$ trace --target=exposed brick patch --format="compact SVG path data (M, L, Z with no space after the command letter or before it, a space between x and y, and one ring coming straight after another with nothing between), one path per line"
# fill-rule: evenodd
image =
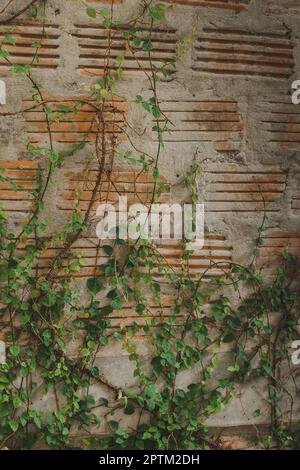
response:
M43 34L43 24L37 20L31 21L26 19L13 23L8 29L0 25L0 42L7 34L12 35L16 42L15 45L5 43L2 48L10 53L9 60L14 64L26 65L32 60L37 50L35 43L41 43L41 46L38 50L39 61L32 61L32 67L42 69L57 69L59 61L59 40L60 34L57 25L45 23L45 36L42 40ZM10 67L4 58L0 56L0 71L8 71Z
M292 104L291 100L285 99L287 100L270 101L265 104L266 109L262 123L267 139L267 142L277 149L282 150L292 150L290 151L300 150L300 106Z
M212 235L206 234L203 248L199 249L195 248L194 253L190 256L189 269L190 277L195 278L200 275L205 274L205 277L223 277L227 271L228 267L227 263L232 260L232 248L224 236L218 235ZM164 267L171 266L170 274L173 272L178 273L185 268L185 263L182 259L185 251L185 243L177 240L164 241L162 240L156 243L157 248L164 260L162 264ZM155 265L155 277L163 277L166 275L157 271L157 265ZM219 263L216 267L215 263Z
M135 173L132 171L121 170L114 169L112 174L105 172L102 177L102 181L98 191L93 209L94 214L99 203L117 203L119 195L128 197L128 204L138 203L147 204L151 203L153 192L153 180L151 174L139 173ZM59 204L59 209L69 212L73 210L76 206L83 211L87 210L88 205L90 201L98 172L95 168L87 170L83 168L75 171L66 171L64 187ZM169 193L162 189L162 193L159 199L160 203L169 201ZM165 178L159 177L158 181L162 183L166 183Z
M195 7L200 6L216 8L227 9L239 11L247 10L250 0L165 0L166 2Z
M271 79L286 79L292 75L294 67L293 48L293 44L286 32L270 33L254 33L242 30L228 29L218 29L205 27L201 35L197 39L194 51L194 57L193 70L197 72L203 72L215 75L227 75L270 78Z
M238 435L234 436L222 436L218 438L218 442L222 450L239 450L244 449L244 450L250 447L250 445L249 440L244 437L239 436L241 435Z
M96 102L87 97L75 97L69 97L70 101L66 101L66 98L56 98L48 97L46 105L49 109L62 113L63 105L72 108L76 108L76 112L67 112L65 116L60 115L58 120L53 119L50 125L51 133L53 141L61 144L78 144L83 140L87 142L95 142L97 134L101 134L104 126L106 137L119 139L124 138L123 132L125 124L125 116L128 108L125 102L119 99L109 102L105 104L103 116L104 125L100 117L97 118ZM29 141L33 144L39 144L48 141L49 137L46 118L42 105L36 106L32 100L24 100L23 104L24 116L28 124L27 133Z
M161 295L161 304L159 304L153 299L151 293L149 296L147 305L147 309L141 316L135 311L136 304L130 300L119 310L114 310L109 316L112 328L118 328L127 326L131 326L134 321L139 327L147 325L154 325L172 316L173 316L174 303L175 297L171 294L165 292L163 288ZM180 314L176 316L180 322L184 319L184 314ZM141 332L144 337L146 332ZM86 318L84 315L83 316L78 318Z
M106 58L109 45L108 30L100 26L85 24L77 24L74 34L78 39L80 49L79 62L79 69L83 74L102 75L106 64ZM128 48L124 47L126 41L123 35L125 30L122 28L114 28L111 33L110 64L110 69L117 69L120 65L114 62L118 56L124 55L125 59L121 67L128 74L144 74L144 71L150 71L151 69L148 56L148 52L141 50L136 50L135 57ZM154 28L151 33L152 37L153 48L151 52L152 64L160 68L164 62L169 62L173 60L176 53L177 41L176 30L168 28L164 29L165 30ZM143 33L138 35L146 37L149 31L144 28ZM174 73L174 68L170 66L170 73ZM142 68L138 65L138 61L141 64Z
M109 318L110 318L112 323L112 327L123 326L128 326L132 325L132 322L136 322L139 326L143 326L151 324L154 320L157 323L164 321L172 316L172 311L174 307L174 299L172 296L162 295L162 306L156 304L155 301L149 299L149 305L147 305L147 312L140 316L135 310L135 306L130 302L120 310L112 313ZM178 320L183 320L184 316L182 315L178 315Z
M174 296L163 294L161 297L162 305L158 305L154 300L148 299L147 311L140 315L136 312L134 303L129 302L120 310L112 312L109 316L112 328L130 326L134 322L140 327L148 325L152 325L153 326L158 324L173 316L174 302ZM177 317L179 321L183 321L184 315L179 314ZM141 333L145 336L144 332Z
M112 328L117 328L129 326L134 322L140 327L147 325L154 327L168 317L174 316L174 302L176 294L171 283L165 280L161 286L162 290L160 297L162 301L159 303L153 299L151 293L147 294L148 300L147 309L141 317L135 310L135 303L129 300L121 309L113 311L109 316ZM225 237L207 234L205 238L205 245L202 250L196 251L191 258L190 274L193 279L207 271L205 278L218 278L223 277L228 268L226 268L226 262L231 260L232 250ZM105 277L101 267L110 259L101 248L102 241L92 237L81 237L73 244L70 255L62 258L62 267L57 273L58 278L64 278L64 269L71 265L79 256L84 258L85 264L75 276L78 279L86 279L92 276ZM170 264L175 272L179 272L184 265L181 261L184 250L184 244L178 241L165 243L159 241L156 246L160 253ZM42 252L38 262L39 273L46 273L53 263L54 258L62 251L62 245L55 242ZM162 278L155 264L152 270L153 278L161 282ZM184 313L175 316L178 322L183 321L185 317ZM208 267L216 262L223 263L218 267L213 267L208 271ZM25 248L21 246L18 250L19 253L24 252ZM33 239L28 239L26 244L34 243ZM143 273L143 266L138 269ZM145 338L145 331L140 332ZM85 314L78 318L86 318ZM203 305L204 310L209 305Z
M276 231L272 230L267 232L263 237L263 244L259 251L258 266L265 269L263 270L269 274L275 274L277 269L281 265L283 261L283 257L284 253L289 253L299 258L300 256L300 233L291 233L280 231Z
M32 192L37 189L37 180L38 168L36 162L28 161L19 161L15 162L0 162L0 167L5 169L4 177L11 178L12 182L18 186L18 189L12 188L11 182L0 182L0 201L2 204L5 212L14 213L26 213L31 211L34 198Z
M223 236L206 234L203 249L196 249L190 258L190 275L194 278L205 273L207 277L220 277L224 275L226 264L232 260L232 247ZM63 267L67 267L76 257L83 257L86 261L85 265L80 268L80 272L77 273L76 277L86 277L103 274L98 268L107 262L109 258L100 247L104 242L95 237L84 236L79 238L73 245L70 258L63 257ZM179 272L185 268L185 263L182 259L185 252L185 244L179 240L155 241L156 248L164 260L162 264L165 268L169 265L172 267L170 272ZM59 242L54 242L41 253L39 264L39 269L45 270L52 266L53 259L61 252L63 245ZM154 263L152 273L155 278L159 278L163 275L158 269L158 264ZM26 248L21 246L18 252L24 252ZM34 240L28 239L27 244L34 243ZM218 262L218 266L213 265ZM167 306L171 305L170 301Z
M160 106L172 123L169 127L169 131L164 134L164 142L181 142L186 143L194 142L211 143L215 150L226 152L239 151L241 147L243 136L243 122L236 100L214 100L200 101L196 100L184 101L171 100L162 102Z
M280 210L280 199L283 197L286 186L286 175L278 166L266 165L259 165L255 167L251 167L235 164L223 164L221 169L219 165L209 165L205 173L205 202L206 212L222 212L243 213L260 211L272 212L276 212Z
M227 263L232 261L232 247L228 242L224 236L206 234L203 249L196 249L190 258L190 276L193 278L205 274L204 278L219 277L223 277L228 269ZM84 278L96 275L99 276L105 276L100 267L110 259L101 248L103 241L95 237L84 236L75 241L73 245L69 256L62 257L63 262L62 267L59 272L59 276L63 276L63 269L68 267L77 258L82 256L85 260L85 264L74 277ZM170 264L170 273L180 273L181 269L185 269L185 263L182 259L185 252L185 244L179 240L156 241L154 245L163 259L162 267L166 268ZM63 247L62 243L57 241L49 245L41 254L39 259L38 266L41 271L45 271L52 266L53 260L61 251ZM152 275L156 279L164 280L164 283L169 283L158 268L158 264L154 263L152 270ZM163 311L169 310L172 305L171 291L169 291L162 308ZM148 272L148 267L146 270L141 263L140 271ZM20 253L25 251L25 246L18 249ZM26 244L34 243L34 240L28 239ZM125 309L129 310L133 308L128 304Z
M153 265L152 272L153 278L160 282L163 280L160 304L155 301L151 293L147 293L148 300L147 309L141 317L135 310L135 303L129 300L121 309L113 311L109 316L111 323L111 329L129 326L134 322L140 327L147 325L154 327L168 317L174 316L173 308L176 293L173 288L172 283L164 278L158 268L157 264ZM190 261L190 276L194 279L204 274L204 278L219 278L224 276L228 269L226 263L232 259L232 247L223 236L206 234L204 247L193 254ZM85 263L73 277L84 280L92 276L105 277L101 267L110 259L101 248L104 242L95 237L84 236L75 241L68 256L62 256L62 265L58 270L56 276L63 279L65 270L80 257L85 259ZM164 265L170 264L172 271L179 273L184 267L182 260L186 244L177 240L165 242L161 241L154 244L165 261ZM39 255L37 267L40 274L45 274L52 267L54 259L60 254L63 247L62 242L55 241L47 244L47 246ZM19 245L18 254L25 254L25 245ZM175 316L178 322L183 321L185 317L184 313ZM35 244L34 239L26 239L26 245ZM139 272L149 271L141 265ZM145 332L141 330L140 334L145 338ZM204 304L202 308L206 309L209 305ZM80 316L78 318L86 318L86 315ZM214 263L221 263L217 266L213 266Z
M64 274L64 270L79 257L84 258L86 262L86 265L81 267L80 271L74 274L75 277L89 277L96 274L99 274L98 270L100 266L107 262L109 258L100 248L100 241L96 238L91 238L84 236L75 241L68 256L62 256L62 266L59 270L59 275L61 278ZM47 243L46 248L40 252L38 263L38 267L41 272L46 271L51 267L52 267L53 261L61 252L63 248L63 243L56 241L54 242ZM18 251L20 253L24 253L26 248L20 244ZM29 238L26 242L26 245L34 244L34 240Z

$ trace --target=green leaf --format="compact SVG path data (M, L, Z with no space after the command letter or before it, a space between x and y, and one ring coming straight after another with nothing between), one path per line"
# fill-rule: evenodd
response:
M122 309L123 304L122 303L119 299L115 299L112 303L111 305L114 310L118 310Z
M4 41L9 44L14 45L16 44L16 42L13 36L9 35L7 35L6 37L5 35Z
M42 425L41 420L38 416L35 416L33 419L33 420L35 424L38 428L39 429L41 429Z
M152 113L155 118L158 119L160 118L161 114L159 107L156 105L155 104L152 108Z
M225 335L224 339L223 337L223 342L225 343L229 343L233 341L234 341L235 337L234 334L227 334L229 335Z
M96 9L93 7L88 7L86 10L87 15L92 18L96 18L97 14Z
M0 376L0 384L9 384L10 382L8 378L4 376Z
M100 406L104 406L107 407L109 402L108 401L106 398L102 397L99 399L99 404Z
M154 167L152 174L154 181L157 181L159 175L159 171L157 167L155 169Z
M103 24L103 28L104 26L107 30L110 26L111 24L111 22L110 18L106 18L105 20L104 18Z
M9 425L12 431L15 432L16 432L19 426L17 421L13 420L9 420Z
M52 335L50 330L45 330L42 335L45 346L49 347L52 341Z
M42 47L41 43L37 41L33 43L32 42L32 47L36 49L38 49Z
M226 369L230 372L239 372L240 368L239 364L235 364L234 366L230 366Z
M38 10L36 5L32 4L29 9L29 14L32 18L36 18L38 14Z
M113 252L113 247L109 245L103 245L102 248L105 253L109 256L111 256Z
M102 17L106 18L110 18L110 11L107 9L101 9L100 12L99 12Z
M92 367L91 372L91 374L95 377L99 377L100 372L98 367L97 366L93 366L95 367Z
M90 293L94 296L99 293L103 286L103 282L101 279L97 278L91 278L87 280L87 287Z
M165 18L165 9L166 9L165 5L161 4L157 4L149 10L150 15L154 20L159 21L163 21Z
M104 99L106 99L107 98L109 93L108 92L106 89L101 89L100 92L100 96Z
M136 308L136 312L139 314L141 314L145 311L146 307L144 304L140 303L141 304L137 304Z
M141 41L142 42L140 37L136 36L132 39L134 40L132 41L134 46L137 47L139 47L141 45Z
M64 343L61 339L57 337L56 339L57 343L62 350L65 348L65 344Z
M134 406L130 404L129 404L125 407L124 412L124 414L129 415L130 415L134 414L135 410Z
M10 57L10 56L9 52L3 49L0 49L0 57L6 58Z
M12 345L9 349L10 353L15 357L17 357L20 353L20 346L17 344Z
M100 309L100 315L103 315L104 316L109 314L113 312L113 310L112 306L108 305L109 306L106 306Z
M112 421L108 421L108 424L113 432L114 432L118 429L119 425L117 421L111 420Z
M31 67L29 66L31 65L25 65L25 66L17 64L13 64L11 69L13 74L24 74L28 73Z
M87 395L86 399L87 403L91 405L95 405L95 400L93 396L91 395Z
M80 350L80 354L82 357L86 357L89 356L90 352L89 349L85 348L83 348Z
M54 151L50 151L52 152L49 152L50 161L55 165L57 164L58 160L58 153Z
M143 50L149 52L153 49L153 45L151 39L152 38L148 38L144 40L143 45Z

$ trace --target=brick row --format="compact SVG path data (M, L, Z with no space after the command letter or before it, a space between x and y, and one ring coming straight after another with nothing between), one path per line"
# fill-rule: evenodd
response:
M141 48L134 49L134 54L131 49L126 46L124 36L125 28L114 28L110 31L102 27L89 24L75 24L74 36L78 39L80 51L79 54L79 69L83 74L102 75L108 63L111 69L119 69L118 57L124 57L121 67L128 74L139 74L151 70L151 65L149 61L149 53ZM151 33L153 49L151 51L151 63L158 68L164 64L174 61L176 50L177 39L176 30L172 29L160 29L154 28ZM143 28L139 36L146 39L149 35L149 30ZM109 61L107 58L107 50L111 51ZM169 67L170 73L174 73L174 67Z
M51 136L53 141L62 144L75 144L84 140L86 142L95 142L98 136L104 132L106 136L111 139L114 137L119 141L124 138L123 132L125 128L127 105L121 100L116 98L114 101L106 102L102 112L97 111L100 107L95 101L88 97L80 97L70 97L68 102L65 98L55 98L48 97L45 106L58 115L52 115L52 119L50 123ZM48 126L45 113L43 110L43 105L35 105L32 100L23 100L23 115L28 125L27 130L28 140L33 144L39 144L43 143L49 139Z
M205 234L204 245L201 249L195 248L189 259L189 276L194 279L203 275L207 278L216 277L223 277L228 271L228 265L232 260L232 247L228 242L224 236L218 235ZM178 274L186 269L186 263L183 258L185 251L185 245L182 241L174 240L167 241L160 240L156 244L158 250L163 259L160 265L170 273ZM155 263L153 275L158 279L164 276L165 271L161 272L158 269L159 264Z
M276 101L271 101L266 103L265 106L267 109L262 120L262 127L266 135L268 143L280 150L292 150L290 151L300 150L300 107L291 103L291 100L280 100Z
M299 233L290 233L285 231L275 230L268 230L263 237L263 245L259 249L258 266L263 269L266 274L274 275L279 267L282 266L283 258L284 254L287 253L291 254L299 259L300 255L300 237Z
M219 165L209 165L205 172L205 202L206 212L222 212L243 213L261 211L272 212L276 212L280 210L280 202L284 195L286 184L286 175L278 166L264 165L260 165L252 167L236 164L223 164Z
M104 203L109 203L114 204L118 202L120 196L127 196L129 204L138 203L147 204L152 203L154 183L151 175L137 172L114 169L112 173L104 172L101 183L97 192L94 204L91 212L95 212L99 204ZM68 212L74 210L75 206L84 212L88 208L98 173L97 169L81 169L74 171L65 171L64 176L64 187L61 193L59 205L59 209L63 210ZM164 188L159 198L159 202L167 202L169 199L169 194ZM158 183L167 183L163 177L159 177Z
M0 182L0 201L3 207L3 210L11 214L16 213L27 213L31 211L34 198L33 191L37 189L38 185L37 179L38 175L38 167L36 162L26 161L19 161L15 162L0 162L0 168L5 170L3 176L12 179L8 182ZM12 182L18 186L18 189L13 188L11 182Z
M250 0L164 0L169 3L195 7L201 6L206 7L225 9L233 10L238 11L242 11L247 10Z
M232 247L222 235L216 235L206 234L204 246L200 249L196 249L190 257L189 266L190 264L189 274L191 278L196 278L204 273L206 278L215 277L223 277L228 270L228 264L232 259ZM103 241L93 237L80 237L72 246L71 253L66 256L62 256L62 266L58 271L59 278L64 276L64 269L71 265L77 259L82 257L85 261L85 265L81 267L75 277L82 278L94 276L104 276L103 271L99 268L107 262L109 258L101 248ZM160 266L171 273L175 273L180 274L182 270L186 270L186 263L183 259L185 252L185 244L178 240L163 241L161 240L154 243L158 256L162 257L163 261L159 264L155 262L151 272L155 279L160 279L165 276L159 268ZM38 269L42 271L46 271L52 266L54 258L60 254L63 247L62 243L56 241L49 244L40 254L38 262ZM18 248L19 255L25 254L26 250L25 245ZM140 272L148 272L148 268L146 269L141 263ZM34 240L28 239L26 245L34 244Z
M200 101L196 100L190 101L170 101L161 102L161 107L171 122L166 133L164 135L165 142L180 142L187 143L194 142L211 143L214 149L221 151L238 151L241 147L243 136L243 121L236 101L232 100L214 100Z
M207 28L206 27L196 41L194 52L193 70L197 72L203 72L215 75L223 75L257 77L261 77L275 79L286 79L292 75L294 69L293 44L286 32L270 33L254 33L243 30Z
M43 26L38 20L32 21L26 19L14 22L9 28L0 25L0 42L8 35L12 36L15 40L15 44L9 44L5 42L2 47L4 50L8 51L10 55L9 59L12 64L26 65L31 64L33 68L44 69L55 69L58 67L60 55L59 52L59 43L60 33L57 25L47 23ZM0 71L7 71L10 67L5 58L0 57ZM40 59L34 60L36 53Z

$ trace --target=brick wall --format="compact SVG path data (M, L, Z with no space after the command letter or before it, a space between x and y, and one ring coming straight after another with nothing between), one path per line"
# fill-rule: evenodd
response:
M190 44L185 53L179 53L177 71L173 70L169 81L158 84L163 109L174 125L165 137L166 143L160 163L161 180L172 184L171 194L162 194L161 199L185 203L184 174L190 168L195 156L203 161L203 177L199 183L199 191L206 206L205 222L206 239L204 248L192 256L192 274L202 272L212 260L247 262L253 247L253 242L265 205L267 216L265 242L259 261L270 276L288 242L296 254L300 249L300 106L291 104L290 91L293 80L300 79L299 40L300 0L168 0L167 23L154 30L153 61L171 60L184 43ZM43 84L52 109L56 109L57 103L67 105L76 100L87 100L89 88L103 72L107 32L86 16L79 0L50 0L46 27L47 35L39 52L40 60L33 68ZM0 164L15 181L23 186L22 190L12 189L5 183L0 183L0 198L14 228L19 227L30 209L39 174L43 174L44 160L29 158L24 143L43 143L47 135L46 123L40 108L31 109L32 99L27 81L19 76L11 76L5 60L0 57L0 77L5 79L7 87L7 104L1 107L1 112L21 111L18 115L0 116ZM67 159L64 168L58 170L47 197L47 215L53 228L61 228L79 196L81 210L85 210L95 175L91 166L87 170L89 144L95 140L95 127L91 127L93 107L87 102L80 105L77 113L64 122L52 123L53 141L61 148L78 143L83 135L87 134L87 147ZM128 50L122 50L120 39L117 33L113 35L112 56L125 55L125 73L120 85L124 98L108 105L105 116L108 131L122 130L125 114L131 124L130 137L137 147L154 151L156 143L151 128L153 124L145 112L132 104L138 91L147 92L148 83ZM212 428L226 427L234 433L249 426L253 422L252 413L265 392L258 383L244 391L243 405L237 397L226 410L213 418L209 424ZM150 181L144 176L133 177L121 166L114 170L113 185L104 180L95 203L107 199L114 201L119 190L130 194L134 187L142 201L150 201ZM125 353L117 345L109 344L96 360L114 385L133 386L132 367ZM8 46L14 64L26 64L33 51L32 43L41 35L41 24L24 16L11 25L17 44ZM76 243L74 253L82 252L88 260L80 275L79 284L106 260L98 254L98 241L92 231ZM176 270L183 248L180 243L169 242L159 247ZM136 15L138 0L115 1L117 14L125 21ZM138 317L129 304L121 311L113 314L113 325L127 324ZM154 318L168 313L172 297L166 284L163 311L149 304ZM49 266L60 247L52 245L43 254L39 270ZM146 358L149 353L146 338L138 338L138 348ZM141 52L138 57L149 71L148 54ZM254 422L263 425L267 423L267 412ZM228 351L221 351L222 360L226 366ZM111 2L87 0L93 6ZM210 274L219 277L223 273L217 269ZM37 406L50 406L42 399ZM127 144L123 137L115 145ZM69 348L76 355L76 343ZM183 376L178 379L184 385L187 378ZM5 32L0 25L0 39ZM13 3L7 16L13 14Z

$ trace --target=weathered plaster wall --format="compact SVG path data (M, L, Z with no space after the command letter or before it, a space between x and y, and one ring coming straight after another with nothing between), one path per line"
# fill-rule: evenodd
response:
M176 127L166 138L166 146L160 161L160 172L172 185L171 200L178 202L188 201L188 196L183 184L184 174L190 167L195 155L204 161L204 180L199 183L199 190L206 205L206 247L195 255L195 271L203 269L211 259L232 259L237 262L246 262L253 248L253 241L263 214L262 191L267 202L267 224L266 239L261 258L262 262L272 265L290 237L293 252L300 253L300 107L291 103L290 91L293 80L300 79L300 0L170 0L166 24L156 34L155 60L172 58L179 44L190 44L185 53L179 55L177 68L170 81L157 85L164 107ZM87 17L79 0L49 0L48 36L35 72L44 84L44 89L53 100L85 96L103 68L104 32L95 26L95 22ZM46 138L46 126L41 113L37 110L14 116L0 117L0 166L6 167L10 176L26 181L26 190L16 193L0 188L0 198L9 214L11 223L17 226L30 208L38 163L29 159L23 145L29 140L41 142ZM89 153L87 147L69 159L51 186L47 199L47 212L52 228L60 228L72 208L73 192L79 186ZM264 391L259 382L244 390L225 410L210 421L210 426L231 428L248 426L253 421L252 412L260 406L267 408L262 398ZM118 345L110 344L101 352L96 362L105 377L116 386L131 387L133 366ZM30 108L30 88L24 78L10 74L4 60L0 58L0 78L4 77L7 87L7 104L1 107L1 113ZM137 132L131 135L137 147L153 151L155 145L148 116L137 105L120 103L120 120L124 112ZM125 64L126 72L119 89L131 103L138 92L147 95L148 82L129 58ZM60 146L78 141L89 128L90 111L85 114L84 121L58 125L53 134L55 143ZM26 63L30 49L26 38L39 34L39 27L24 19L18 21L19 40L16 46L9 46L16 63ZM94 232L80 242L76 249L83 249L90 263L82 274L83 278L90 275L95 255L93 242ZM117 14L123 20L129 19L137 12L138 0L118 1ZM139 338L139 350L147 357L150 353L146 340ZM229 359L228 351L219 351L225 368ZM120 313L126 323L132 312L129 308ZM263 414L254 424L267 424L267 415ZM167 246L168 254L176 260L176 250ZM49 406L50 397L44 397L39 406ZM183 373L178 380L184 386L188 378ZM97 390L98 395L103 397L107 390ZM12 2L11 11L15 9L20 2ZM121 170L116 176L116 182L120 181ZM170 301L166 291L166 309Z

